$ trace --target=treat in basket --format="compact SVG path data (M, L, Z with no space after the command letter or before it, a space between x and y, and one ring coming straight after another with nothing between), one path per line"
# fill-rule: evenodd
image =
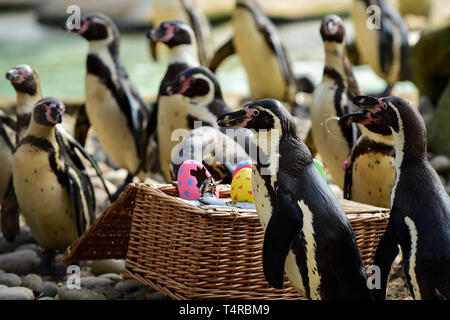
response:
M203 195L200 189L205 180L215 183L209 172L205 166L201 163L195 160L185 160L179 168L177 177L178 177L177 185L179 193L181 198L187 200L197 200ZM214 195L217 199L219 195L217 190L214 190ZM208 177L212 180L207 180Z
M236 165L236 166L232 176L234 179L235 174L239 171L244 168L252 168L252 165L250 160L245 160L240 162Z
M324 179L325 179L326 182L327 180L326 169L323 163L320 161L314 158L314 160L313 158L314 163Z
M231 185L231 197L233 201L244 202L254 202L253 195L251 179L252 173L252 169L247 167L245 168L241 168L234 176Z

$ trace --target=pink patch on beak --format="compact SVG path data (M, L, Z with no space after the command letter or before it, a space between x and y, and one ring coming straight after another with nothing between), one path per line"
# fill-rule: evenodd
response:
M83 18L82 21L82 25L80 29L76 33L80 35L84 34L88 29L90 24L89 20L88 20L85 18Z
M387 104L380 98L378 100L379 105L384 109L388 108L387 107Z
M166 31L165 35L159 40L163 42L168 42L174 35L176 28L176 27L169 24L164 24Z
M189 88L190 87L190 83L189 78L185 79L186 78L182 77L180 79L182 82L182 86L179 92L181 94L185 93Z

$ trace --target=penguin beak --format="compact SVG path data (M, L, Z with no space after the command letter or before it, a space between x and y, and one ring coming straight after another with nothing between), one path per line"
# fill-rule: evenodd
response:
M368 120L370 112L365 110L361 111L347 114L339 118L339 123L343 125L350 125L350 123L357 123L364 124L365 121Z
M172 95L180 93L180 92L182 88L182 84L175 80L176 81L174 81L167 83L163 89L164 90L162 91L168 95Z
M228 113L223 115L218 118L217 123L219 126L224 127L243 127L245 128L247 124L250 120L252 120L251 114L250 114L244 110L239 110L239 111Z
M158 41L162 38L163 38L165 34L164 33L161 29L162 28L154 28L156 29L152 29L147 32L146 35L147 38L153 41Z
M357 123L364 125L376 123L380 123L380 119L375 114L381 111L381 107L384 107L385 103L380 99L368 96L356 96L353 100L354 104L362 109L361 111L347 114L339 118L339 123L347 125L352 122Z
M353 98L353 103L357 106L366 110L370 111L380 106L381 99L379 99L369 96L357 96Z
M20 76L20 72L16 69L12 69L8 71L5 76L6 76L6 79L10 80L8 81L13 81L19 78Z

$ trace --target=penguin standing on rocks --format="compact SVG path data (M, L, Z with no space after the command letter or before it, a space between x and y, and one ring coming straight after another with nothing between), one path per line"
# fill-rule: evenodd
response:
M167 83L173 81L179 73L187 69L200 66L197 44L194 34L192 30L187 23L177 20L163 21L159 26L160 27L150 30L146 36L156 42L160 42L168 46L169 50L169 62L167 70L160 84L155 111L153 119L156 123L156 139L158 142L159 165L165 178L169 180L169 171L170 155L174 145L170 140L172 132L178 128L186 128L186 124L187 100L180 95L169 95L165 90Z
M253 99L259 99L270 97L287 102L291 105L295 105L295 99L297 91L296 83L287 54L275 27L255 0L237 0L234 12L233 23L233 31L234 37L227 42L217 52L210 64L210 69L214 72L222 61L227 57L235 52L239 55L241 61L246 71L249 83L251 95Z
M201 9L191 0L153 0L153 9L154 11L152 25L155 27L159 25L164 21L171 20L179 20L184 21L189 24L193 31L199 48L199 57L201 64L207 66L213 54L212 34L210 25L207 18ZM157 42L153 39L149 37L151 51L153 58L157 61Z
M50 259L56 250L63 250L80 236L90 225L94 219L95 205L94 189L81 161L79 158L74 158L64 144L59 141L60 137L56 131L55 125L61 122L65 107L60 101L54 98L44 98L37 102L34 108L29 127L25 135L16 148L13 163L13 182L19 206L32 233L37 242L44 247ZM46 262L51 264L51 260Z
M252 187L257 211L265 233L263 249L263 265L265 277L271 286L281 289L285 270L296 291L310 299L371 299L371 294L366 284L367 276L351 225L332 192L315 166L310 152L298 136L293 118L280 102L272 99L263 99L246 105L243 110L223 115L217 120L220 126L238 126L255 130L254 140L258 147L258 159L252 167Z
M8 188L8 186L12 172L12 162L15 145L11 139L8 133L7 129L8 127L14 131L16 127L16 122L2 111L0 111L0 196L2 200Z
M332 119L338 117L343 116L351 111L351 99L359 93L358 87L353 75L350 64L347 58L345 43L345 29L341 19L335 15L331 15L324 18L321 23L320 32L324 43L325 51L325 65L322 82L316 88L313 95L313 100L310 109L313 140L318 152L331 175L335 184L342 188L344 185L344 171L342 168L344 162L350 154L351 149L357 138L358 132L355 124L340 123Z
M340 118L340 122L347 124L351 122L358 123L362 133L353 147L348 160L344 165L345 169L344 189L344 198L347 199L380 207L391 208L390 195L395 179L395 152L393 136L389 127L379 121L375 123L366 120L368 111L363 110L347 114Z
M85 105L87 116L106 152L117 166L126 169L129 173L123 186L132 181L133 175L138 175L141 180L145 178L144 165L146 161L144 156L149 139L155 130L152 119L152 113L129 78L119 58L119 31L111 19L105 15L100 14L92 14L82 17L80 30L72 30L87 40L89 44L87 60L87 73L85 83L86 100Z
M361 56L363 62L369 64L376 74L387 82L387 87L385 91L382 95L389 95L394 85L398 81L402 81L410 79L410 70L408 64L409 54L408 31L406 26L399 13L394 6L390 4L388 0L355 0L351 12L352 19L355 31L355 39L356 47Z
M439 177L427 160L427 145L426 130L424 122L418 111L406 100L396 97L386 97L378 99L366 96L359 96L354 98L354 103L368 111L366 115L366 122L376 124L380 122L390 127L395 143L395 168L396 172L395 181L391 194L392 207L388 226L378 245L373 263L380 268L381 276L381 289L374 289L375 299L385 299L387 282L392 263L399 252L398 245L402 248L403 268L410 291L415 299L450 299L450 200Z

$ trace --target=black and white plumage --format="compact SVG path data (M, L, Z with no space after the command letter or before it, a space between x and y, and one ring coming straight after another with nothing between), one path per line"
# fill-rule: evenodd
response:
M119 56L119 32L113 21L103 14L91 14L81 18L81 26L79 30L72 30L87 40L89 44L86 66L87 70L85 85L85 93L86 97L85 106L87 116L106 152L117 166L126 169L130 175L138 175L144 177L145 152L150 136L154 133L155 127L152 118L152 112L146 104L129 78Z
M57 134L56 124L61 122L65 107L60 101L54 98L44 98L36 103L33 112L31 121L25 135L16 148L13 164L13 179L15 192L19 206L34 237L40 245L48 250L64 250L88 228L94 219L95 205L94 189L82 163L80 158L61 141L61 136Z
M335 197L315 166L310 152L298 136L293 118L280 102L272 99L263 99L246 105L243 110L227 114L219 118L218 123L223 126L238 126L255 130L254 140L258 147L258 157L252 169L252 187L257 211L265 233L263 249L263 263L264 273L269 284L276 288L282 288L284 271L297 291L309 299L370 299L371 295L366 284L367 277L350 223Z
M160 24L165 21L172 20L176 20L183 21L189 24L195 34L195 38L198 45L198 51L197 55L202 65L207 66L213 54L212 34L208 19L200 8L191 0L153 0L153 15L152 26L156 28ZM150 45L152 56L156 61L158 56L157 51L157 42L153 39L150 38Z
M352 111L351 99L359 93L358 86L353 76L350 64L347 58L345 43L345 29L341 19L335 15L331 15L324 18L321 23L320 32L323 40L325 52L325 64L322 82L316 88L313 95L313 100L310 107L312 136L317 150L321 157L334 182L342 189L344 185L344 175L343 164L349 155L352 147L356 140L358 135L358 131L355 124L339 123L334 119Z
M388 226L377 248L374 264L380 267L381 275L381 289L375 289L374 294L377 299L385 299L387 282L392 263L397 255L399 244L402 251L404 273L412 295L416 299L450 299L450 200L438 175L427 160L427 141L425 124L417 109L404 99L396 97L386 97L378 99L366 96L359 96L354 99L355 104L367 110L367 121L373 123L381 122L390 127L395 143L395 166L396 174L395 181L391 194L392 207Z
M351 13L355 32L355 38L356 46L363 62L369 64L376 74L387 82L388 86L385 93L387 95L397 81L402 81L410 79L410 72L408 64L409 55L408 30L397 9L387 0L354 0ZM380 26L375 28L369 27L369 22L374 23L378 22ZM371 6L376 6L377 9L373 10L367 9ZM378 19L377 14L380 14Z
M11 138L8 132L9 129L16 130L16 123L11 117L7 115L2 111L0 111L0 196L2 200L8 188L8 186L12 172L12 165L13 155L15 144Z
M154 120L156 121L157 133L156 138L158 142L159 166L165 178L169 181L169 167L171 152L174 146L170 139L173 131L179 128L186 128L187 110L188 101L180 95L168 95L165 89L168 83L174 80L179 73L187 69L200 66L197 43L193 31L186 22L177 20L163 21L159 26L160 27L150 30L146 36L156 42L160 42L166 45L169 49L169 61L167 70L160 84L159 91L155 108Z
M239 55L241 61L246 71L250 88L250 93L253 99L259 99L270 97L287 102L291 105L295 105L295 99L297 91L296 83L286 51L282 43L275 26L265 14L261 8L255 0L237 0L233 15L233 37L219 49L211 62L210 67L212 71L215 71L221 62L227 57L235 52Z
M359 111L350 113L340 117L340 122L349 123L351 122L358 123L361 130L361 135L356 142L345 165L344 192L344 198L347 199L380 207L391 208L390 195L395 179L395 150L393 137L390 128L379 121L376 123L366 119L368 111L364 110Z

